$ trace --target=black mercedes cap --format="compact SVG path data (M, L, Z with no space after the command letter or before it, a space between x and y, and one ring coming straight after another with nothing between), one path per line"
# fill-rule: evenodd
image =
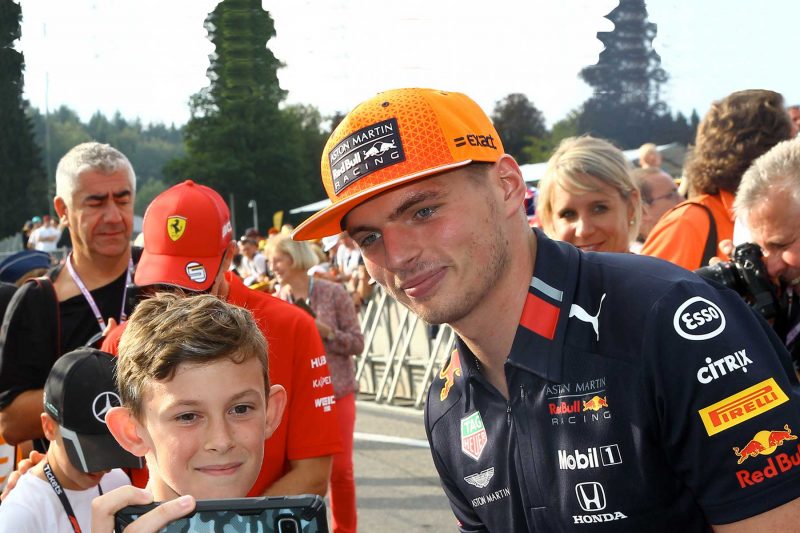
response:
M105 416L110 408L122 405L114 381L116 358L99 350L83 347L68 353L59 358L52 368L44 387L44 411L58 422L67 455L74 466L84 472L97 472L121 467L141 468L142 460L123 449L110 433L105 422Z

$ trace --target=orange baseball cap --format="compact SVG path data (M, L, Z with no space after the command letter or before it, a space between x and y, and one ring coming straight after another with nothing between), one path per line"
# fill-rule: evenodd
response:
M228 207L220 195L211 188L187 180L166 190L155 198L148 207L143 220L144 249L135 273L134 282L140 286L160 284L174 285L192 291L205 291L211 287L219 271L224 253L232 239L233 234Z
M430 89L411 88L386 91L362 103L349 113L332 134L323 151L321 165L322 181L332 204L312 216L297 227L291 236L297 240L317 239L341 232L341 219L356 206L385 191L412 181L477 162L496 162L504 152L500 138L491 121L476 103L464 94Z

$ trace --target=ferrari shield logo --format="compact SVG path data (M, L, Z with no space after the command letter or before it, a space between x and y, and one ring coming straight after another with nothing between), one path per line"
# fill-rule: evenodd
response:
M487 435L480 415L477 411L470 415L461 419L461 446L463 453L475 460L478 460L487 442Z
M184 217L176 216L172 216L167 218L167 229L169 237L172 241L176 241L180 239L184 233L186 226L188 220Z

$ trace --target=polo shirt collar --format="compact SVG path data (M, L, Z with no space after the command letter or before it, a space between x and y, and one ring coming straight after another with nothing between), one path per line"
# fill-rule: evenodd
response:
M549 239L538 229L533 229L537 242L536 259L526 300L508 359L508 363L537 375L548 381L560 383L562 379L563 351L566 329L579 275L579 251L571 245ZM457 346L465 378L479 374L475 356L458 337Z

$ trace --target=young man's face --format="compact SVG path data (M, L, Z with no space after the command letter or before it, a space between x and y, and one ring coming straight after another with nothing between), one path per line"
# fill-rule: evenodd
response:
M368 273L394 297L429 323L455 323L470 316L504 273L509 263L508 240L505 235L504 221L499 220L499 202L495 185L478 185L468 174L469 170L463 168L417 181L382 194L353 209L345 219L346 230L360 248ZM488 175L480 179L491 181Z
M108 176L90 169L82 173L78 179L78 184L72 195L72 206L65 208L74 247L90 257L118 257L126 253L130 245L133 223L133 211L134 195L126 170L120 170Z
M240 364L224 359L205 365L180 365L172 381L149 383L143 398L142 425L145 433L142 437L149 448L146 458L151 477L150 486L157 500L165 500L188 494L200 499L244 497L255 482L261 467L265 440L267 436L267 401L262 367L254 356Z

